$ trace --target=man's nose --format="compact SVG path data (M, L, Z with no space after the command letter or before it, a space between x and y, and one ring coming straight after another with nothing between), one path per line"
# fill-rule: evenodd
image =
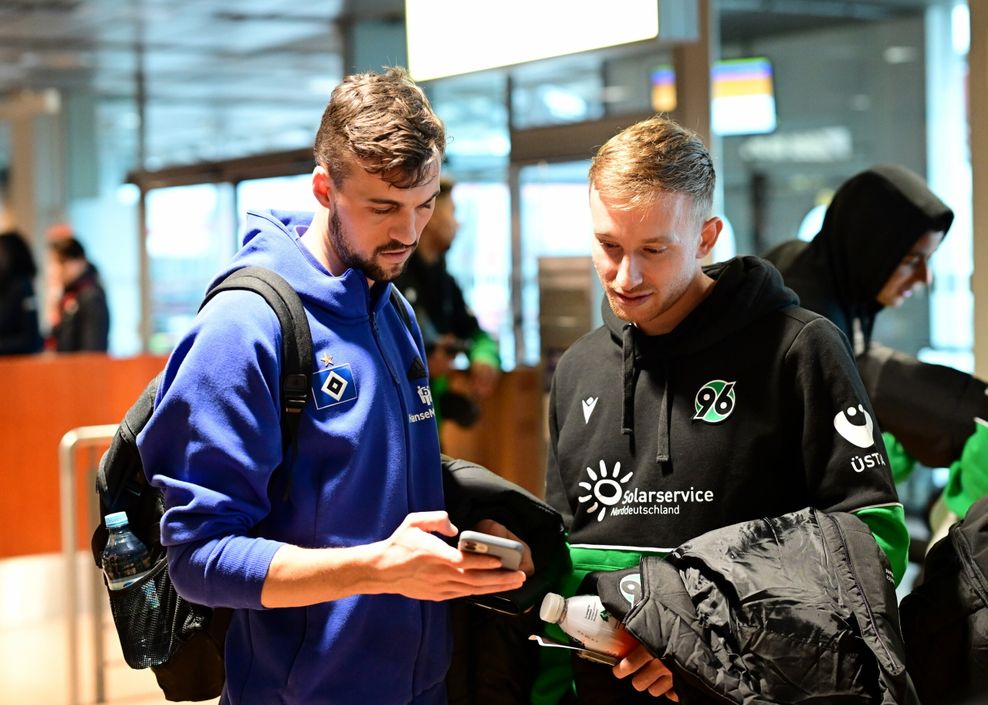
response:
M929 287L932 283L933 276L931 267L928 259L922 258L917 267L915 274L916 279Z
M414 212L407 215L398 217L392 226L390 235L394 239L406 245L412 245L417 241L418 235L417 221L416 220L417 215Z
M641 282L641 275L639 265L636 257L629 255L625 255L620 261L616 278L616 282L620 288L627 290L637 287Z

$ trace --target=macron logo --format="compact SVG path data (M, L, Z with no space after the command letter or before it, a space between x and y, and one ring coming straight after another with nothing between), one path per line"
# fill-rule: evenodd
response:
M587 425L599 398L595 397L589 397L582 401L582 406L585 422Z

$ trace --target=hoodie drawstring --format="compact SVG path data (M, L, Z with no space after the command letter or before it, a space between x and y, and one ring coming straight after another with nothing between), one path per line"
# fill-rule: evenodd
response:
M633 327L630 323L623 326L622 337L623 369L623 396L622 435L634 436L634 403L635 381L636 372L634 359L635 355L635 347L633 335Z
M635 360L635 352L634 327L628 323L622 329L623 376L623 395L622 434L634 437L634 408L637 371ZM668 365L662 361L663 390L659 413L657 433L657 464L668 463L670 458L670 426L671 422Z
M656 460L657 464L669 463L670 457L670 402L668 364L664 361L662 362L663 382L663 390L659 414L657 433L657 453Z

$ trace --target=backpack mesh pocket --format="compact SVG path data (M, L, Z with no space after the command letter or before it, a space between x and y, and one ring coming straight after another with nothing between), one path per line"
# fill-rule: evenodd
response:
M140 669L163 664L174 654L180 644L204 629L209 619L212 610L189 602L178 595L168 574L166 559L162 556L149 573L136 583L120 590L109 590L110 607L125 659L130 668Z

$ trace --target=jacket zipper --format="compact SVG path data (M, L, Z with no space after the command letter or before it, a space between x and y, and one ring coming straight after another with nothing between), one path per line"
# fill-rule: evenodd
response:
M862 597L869 621L877 636L877 640L881 645L886 657L888 663L895 663L896 660L887 647L884 640L880 635L881 630L877 626L875 615L867 598L865 590L862 587L857 577L854 567L848 559L847 565L855 585ZM818 513L818 516L824 517L831 522L836 529L843 548L845 556L850 557L850 553L843 528L836 519L825 514Z

